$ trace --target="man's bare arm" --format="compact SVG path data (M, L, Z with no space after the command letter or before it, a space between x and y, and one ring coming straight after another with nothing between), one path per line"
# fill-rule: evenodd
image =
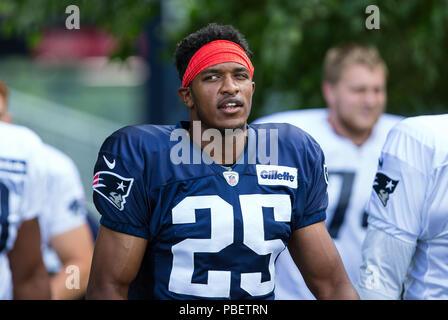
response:
M114 231L101 225L96 241L86 296L87 299L128 299L128 289L130 284L135 278L139 270L147 244L147 240L145 239Z
M60 299L64 300L81 298L85 293L87 286L91 264L94 244L90 229L87 223L58 235L51 238L50 245L57 254L63 265L60 271L51 277L50 282L51 287L52 299ZM73 265L79 268L79 288L73 289L67 288L66 283L67 277L66 268Z
M13 248L8 254L12 275L14 295L14 299L50 299L50 291L49 276L42 258L40 229L37 217L33 219L24 221L21 225Z
M317 299L359 299L359 296L348 277L338 252L327 230L324 222L319 222L296 230L293 235L288 247L292 257L296 264L299 268L308 287Z

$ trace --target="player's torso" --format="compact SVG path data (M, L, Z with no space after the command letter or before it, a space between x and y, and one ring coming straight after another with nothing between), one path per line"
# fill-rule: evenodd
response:
M3 127L0 124L0 136L9 138L0 140L0 254L11 249L16 237L18 228L24 217L23 207L24 203L24 196L27 186L27 180L30 151L22 141L23 138L21 130L14 130L15 127Z
M405 299L448 299L448 197L448 164L436 172L433 183L432 190L427 197L426 204L424 209L427 214L423 223L425 225L421 237L418 241L415 253L409 273L408 283L406 285L407 289ZM440 192L440 190L445 190L445 192Z
M151 238L148 242L148 250L136 281L132 284L129 293L130 297L165 299L190 299L194 298L227 299L273 298L274 280L274 263L277 256L285 247L291 235L293 224L299 223L305 202L307 187L295 154L283 155L279 149L279 163L275 165L263 165L256 161L251 163L247 147L242 155L244 160L229 169L216 164L173 163L169 152L158 154L158 161L151 164L151 172L146 183L151 186L151 190L146 196L151 212L149 224ZM152 287L148 292L148 282Z
M360 147L358 147L346 140L340 141L338 137L335 137L332 144L328 139L323 148L325 153L329 176L328 194L329 196L329 204L326 223L328 230L336 245L349 275L352 281L356 281L358 274L361 261L361 246L365 236L367 225L367 217L364 209L365 205L369 198L374 175L376 171L380 147L376 148L374 144L370 144Z
M224 170L207 176L186 181L175 182L158 190L153 199L155 205L151 225L154 229L155 239L151 245L151 257L154 261L154 277L157 281L154 290L155 297L163 298L193 296L209 298L240 298L250 296L263 296L271 293L273 289L273 264L276 257L284 247L291 234L291 222L295 196L289 188L281 186L258 186L257 176L254 168L248 168L246 172L233 171L232 175L238 175L238 183L231 187L223 175Z
M282 119L308 132L320 145L324 152L329 176L328 192L329 202L326 222L328 230L337 247L349 275L352 281L357 281L361 259L361 245L366 233L367 219L364 208L369 198L382 146L390 129L400 118L384 114L377 123L368 140L359 147L349 140L336 134L328 121L328 113L326 109L313 109L311 110L286 112Z
M15 126L0 123L0 164L0 299L8 299L12 298L11 294L9 265L7 257L7 252L12 249L21 223L25 219L24 206L25 201L24 196L26 192L28 175L30 151L27 147L27 143L24 143L27 133Z
M436 144L432 156L433 166L428 174L428 182L426 191L422 217L423 217L421 234L417 243L416 250L409 273L409 278L406 285L407 289L405 295L405 299L448 299L448 188L448 116L445 116L443 123L436 123L441 119L428 119L433 130L435 130Z

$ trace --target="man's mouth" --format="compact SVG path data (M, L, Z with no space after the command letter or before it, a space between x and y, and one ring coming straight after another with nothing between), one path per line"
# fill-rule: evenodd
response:
M218 110L219 109L225 113L230 114L236 113L237 112L243 107L243 103L241 101L234 99L223 100L218 106Z

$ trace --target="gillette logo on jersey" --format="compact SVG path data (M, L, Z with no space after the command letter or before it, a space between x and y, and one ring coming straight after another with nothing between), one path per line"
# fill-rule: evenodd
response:
M270 179L287 180L294 181L295 177L289 174L289 172L284 172L280 173L276 170L270 171L263 170L262 172L261 170L261 178L264 179Z
M296 189L298 184L297 181L297 168L289 167L285 166L263 165L256 165L257 176L258 180L258 184L263 185L284 185Z
M94 177L92 186L94 191L98 193L106 199L118 209L122 211L126 202L126 199L130 192L134 179L132 178L125 178L113 172L105 171L101 171L96 173Z

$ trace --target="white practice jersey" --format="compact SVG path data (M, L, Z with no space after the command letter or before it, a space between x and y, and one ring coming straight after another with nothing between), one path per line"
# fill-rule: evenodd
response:
M390 129L402 118L394 115L384 114L380 117L369 138L360 148L350 140L336 134L329 122L327 109L308 109L282 112L258 119L256 123L276 122L289 123L298 127L309 133L320 145L324 153L329 175L328 195L329 199L326 223L328 230L334 241L352 283L357 283L361 261L361 247L366 233L367 219L364 209L369 198L382 146ZM276 299L315 299L306 286L302 277L288 251L286 250L280 254L276 264L276 285L275 289Z
M53 237L74 229L86 223L87 212L85 204L85 194L77 168L73 161L67 155L55 148L49 145L44 145L44 155L47 165L47 191L48 196L45 209L39 219L41 230L44 262L49 272L53 273L58 272L61 266L60 261L55 253L50 246L50 241Z
M45 192L45 173L44 162L42 158L42 151L43 145L39 137L29 129L19 126L0 122L0 299L12 299L11 276L7 254L13 248L19 227L23 221L35 218L41 213L44 204Z
M410 262L404 282L405 288L404 299L448 299L448 115L422 116L409 118L401 122L391 131L383 148L379 162L378 170L368 206L369 218L369 228L374 228L415 247L415 251ZM384 259L387 270L396 270L391 266L400 262L392 260L399 255L387 255ZM366 238L366 242L374 239Z

